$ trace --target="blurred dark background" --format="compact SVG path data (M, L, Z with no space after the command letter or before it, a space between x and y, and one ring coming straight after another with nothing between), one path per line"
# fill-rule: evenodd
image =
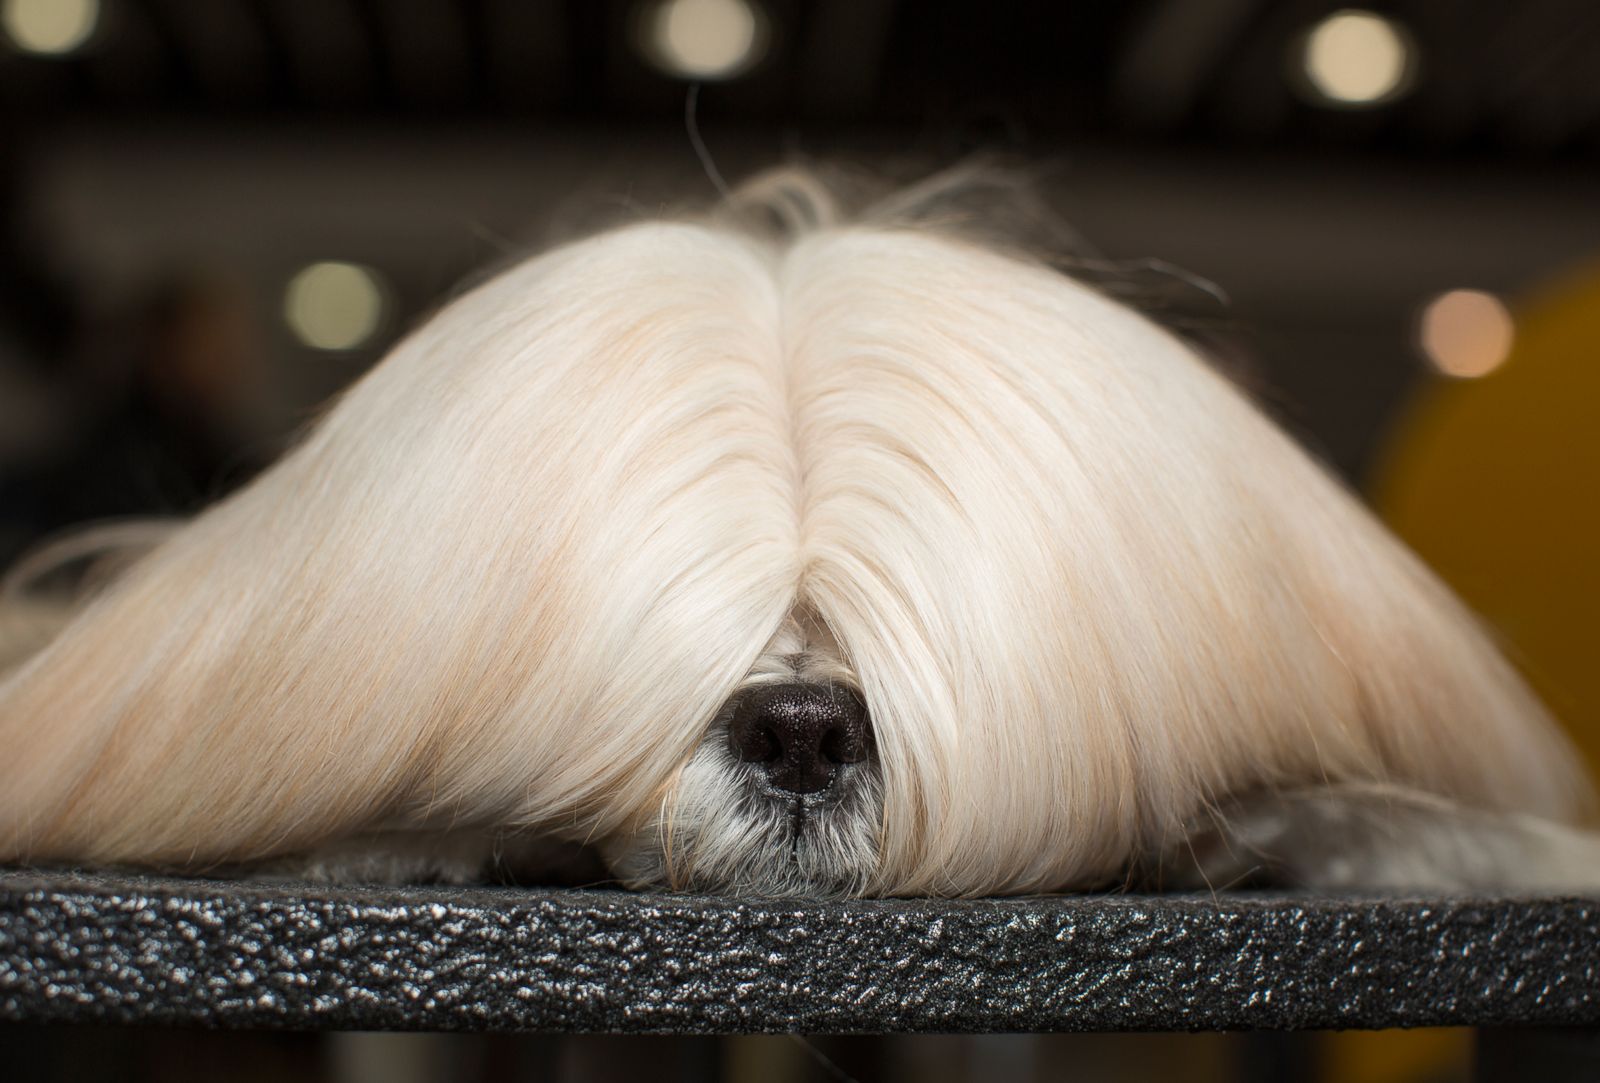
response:
M680 207L716 196L684 128L686 86L702 82L697 118L711 156L729 178L800 155L911 175L984 151L1045 167L1054 203L1099 251L1115 259L1159 258L1218 285L1253 387L1288 425L1347 476L1364 481L1400 404L1432 377L1415 335L1420 310L1443 292L1466 288L1512 297L1600 254L1600 7L1585 0L1409 0L1358 13L1318 0L981 3L959 0L276 0L4 0L0 77L0 468L48 477L54 496L12 487L0 514L0 557L65 522L135 511L187 511L272 457L283 436L468 276L626 208Z
M474 275L620 214L709 203L717 193L686 126L686 96L697 85L696 123L712 161L730 179L787 159L837 161L906 178L983 153L1041 168L1050 200L1098 251L1142 281L1177 283L1174 319L1198 322L1269 410L1354 484L1369 488L1409 539L1514 640L1521 661L1581 739L1596 715L1592 652L1573 630L1592 628L1600 587L1593 565L1600 472L1592 415L1600 390L1600 74L1600 5L1588 0L1405 0L1352 10L1323 0L990 0L0 0L0 562L75 522L193 510L268 463L320 404L377 360L392 341ZM1458 1079L1461 1041L1437 1036L1325 1061L1325 1079ZM1304 1047L1250 1046L1249 1078L1306 1078ZM963 1045L942 1078L986 1078L986 1061ZM1022 1056L1039 1079L1045 1046L997 1045L984 1056ZM1215 306L1194 278L1216 285L1228 304Z

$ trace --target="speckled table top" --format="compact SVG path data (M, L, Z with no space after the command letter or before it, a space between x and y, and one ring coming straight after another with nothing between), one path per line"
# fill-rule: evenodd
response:
M0 1019L15 1021L153 1023L226 1027L678 1032L682 1033L1116 1030L1463 1025L1592 1025L1600 1020L1600 900L1358 899L1279 895L1061 897L971 901L767 902L597 891L326 886L0 871Z

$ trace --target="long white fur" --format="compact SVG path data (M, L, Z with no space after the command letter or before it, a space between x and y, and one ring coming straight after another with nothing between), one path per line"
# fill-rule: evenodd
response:
M815 177L779 173L747 188L722 218L635 224L537 256L457 300L395 349L276 467L181 530L105 591L0 688L0 861L132 863L194 870L339 852L363 837L550 838L597 844L630 883L748 892L978 895L1104 885L1228 816L1251 846L1268 836L1242 807L1311 808L1296 824L1325 822L1325 805L1272 804L1283 794L1417 793L1447 854L1492 822L1495 839L1582 822L1589 794L1568 745L1468 612L1352 498L1183 343L1134 312L1028 258L929 224L915 196L843 222ZM799 841L748 798L717 722L740 687L797 673L853 684L869 705L878 758ZM1418 864L1418 886L1508 881L1600 885L1593 847L1584 841L1545 859Z

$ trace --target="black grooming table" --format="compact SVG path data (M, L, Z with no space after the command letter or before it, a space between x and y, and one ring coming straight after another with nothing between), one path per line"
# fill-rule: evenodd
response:
M0 1020L39 1023L151 1023L233 1028L494 1030L694 1033L1147 1030L1428 1026L1591 1027L1600 1019L1600 900L1550 898L1519 900L1319 897L1278 894L1042 897L973 901L780 902L574 890L353 887L0 871Z

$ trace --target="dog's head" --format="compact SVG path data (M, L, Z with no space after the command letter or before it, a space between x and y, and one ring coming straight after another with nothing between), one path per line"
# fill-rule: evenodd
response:
M208 866L295 853L366 831L512 830L596 845L630 883L766 893L985 893L1105 883L1228 796L1307 782L1394 780L1484 805L1565 815L1576 790L1541 709L1445 590L1347 495L1179 340L1127 308L1033 260L886 213L841 225L806 179L757 188L776 221L805 204L806 229L776 232L727 220L634 224L521 264L451 304L361 381L280 465L154 550L0 689L0 857Z

